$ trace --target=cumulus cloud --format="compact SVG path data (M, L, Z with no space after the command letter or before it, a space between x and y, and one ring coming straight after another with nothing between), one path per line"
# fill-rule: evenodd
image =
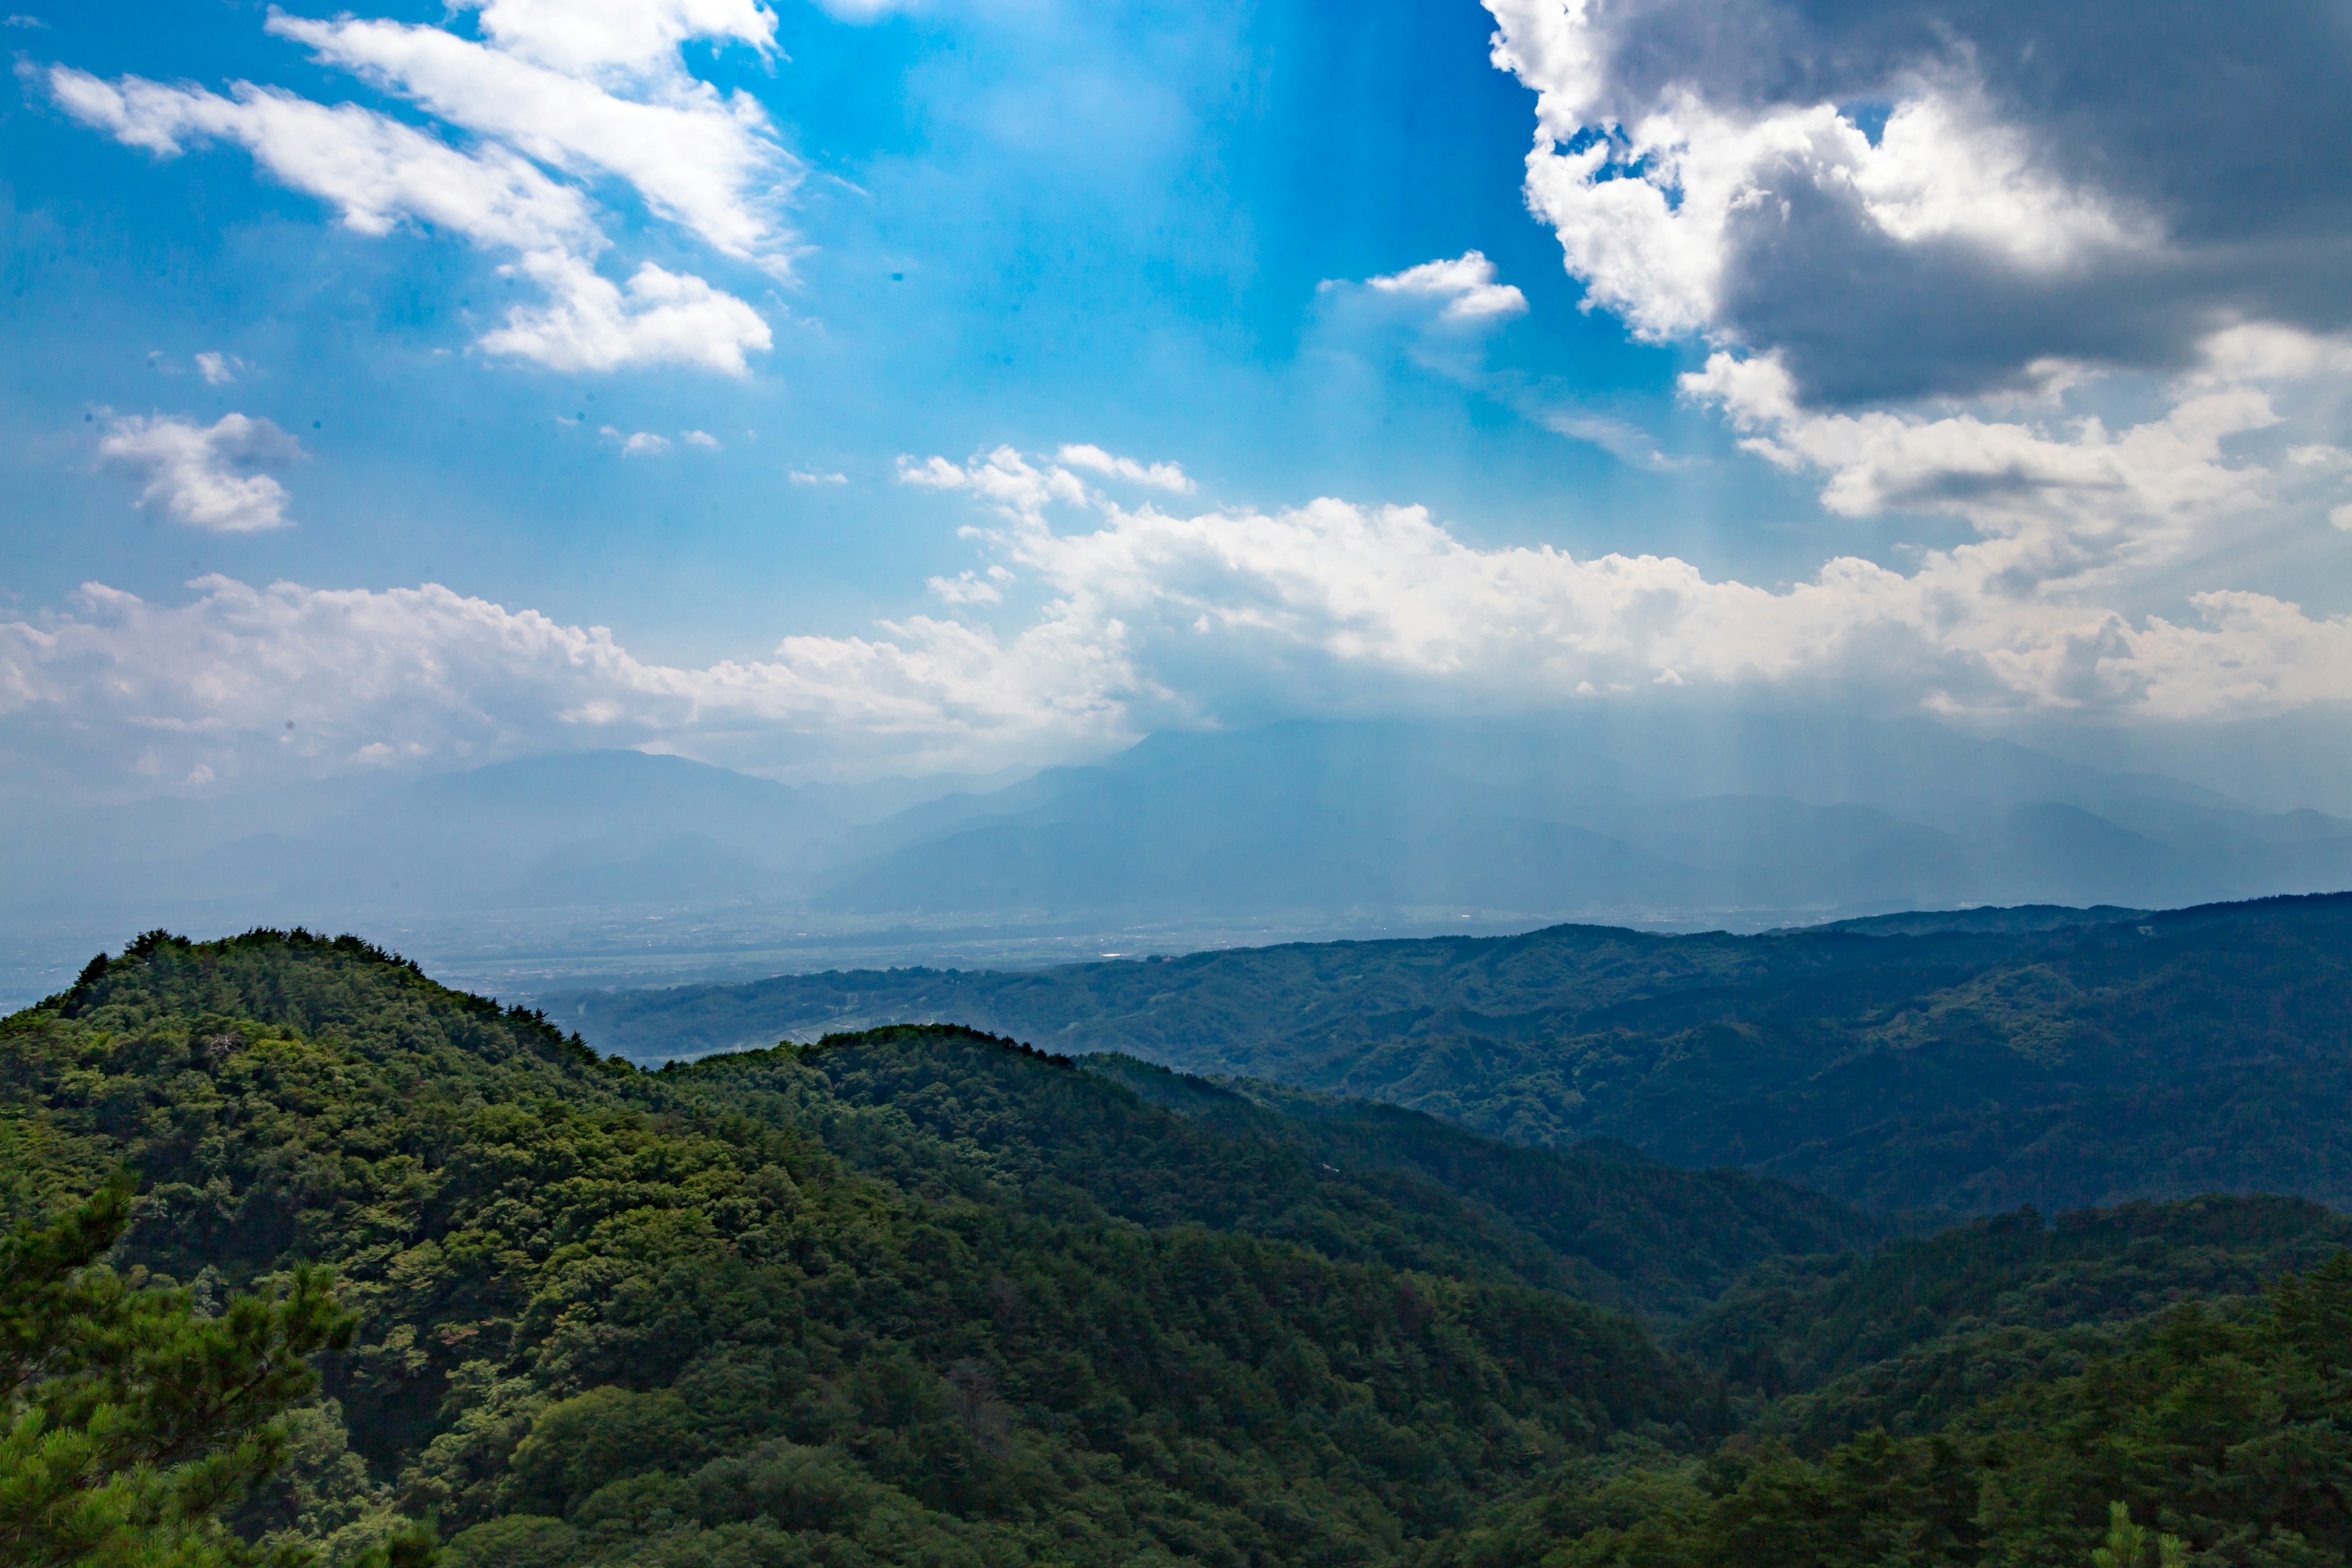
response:
M721 445L716 437L702 430L688 430L681 437L687 444L707 450L719 450Z
M1699 335L1779 357L1808 402L1850 403L2021 385L2038 362L2067 361L2169 371L2188 366L2213 331L2250 318L2328 333L2352 318L2341 280L2352 260L2347 191L2331 150L2352 139L2352 105L2340 89L2341 19L2323 0L2284 0L2251 25L2194 9L2124 14L2108 7L2038 7L2010 0L1819 8L1776 0L1486 0L1496 24L1493 58L1539 95L1526 191L1589 297L1649 339Z
M2125 614L2109 590L2189 514L2224 512L2241 500L2226 478L2192 480L2147 510L2149 534L2074 555L2050 545L2067 537L2012 495L1989 500L1976 542L1924 553L1907 572L1841 555L1798 583L1770 587L1711 576L1675 557L1469 545L1420 507L1370 507L1328 499L1286 510L1226 509L1186 516L1122 507L1050 460L1003 447L964 462L905 459L901 478L982 505L982 565L928 584L950 615L885 623L867 637L786 637L765 659L683 668L639 661L605 633L430 587L365 593L203 579L184 603L162 605L93 584L60 611L0 626L0 713L15 743L122 779L259 779L354 770L390 758L425 766L583 746L644 745L785 775L980 767L1093 755L1159 728L1266 712L1509 711L1686 690L1811 692L1891 710L1975 715L2084 711L2179 720L2260 714L2352 699L2352 621L2251 591L2200 591L2172 615ZM1882 484L1904 471L1901 437L1786 428L1765 388L1717 391L1830 463L1880 464ZM2099 485L2095 463L2003 434L2022 464L2048 463L2051 489ZM2176 443L2182 470L2210 466L2211 426L2117 431L2109 442ZM1017 580L1036 590L1018 610L1007 592Z
M624 284L601 276L594 262L610 242L579 181L608 174L632 184L653 214L692 233L716 251L787 275L793 242L780 214L799 171L757 102L740 92L727 96L687 71L679 47L691 38L737 42L772 55L775 16L752 0L476 0L481 41L439 27L348 17L326 23L273 12L268 28L308 46L320 63L347 68L476 139L468 148L355 104L328 106L279 89L236 83L226 93L126 77L110 81L60 65L44 75L51 98L69 114L126 143L170 158L190 145L215 141L243 146L272 177L335 206L347 227L375 236L413 222L515 256L507 269L541 284L546 302L517 305L478 344L488 353L577 372L674 363L740 376L772 337L756 309L699 278L646 263Z
M991 502L1007 516L1034 516L1050 502L1087 505L1090 498L1084 481L1067 468L1050 462L1039 468L1013 447L1001 447L991 452L976 455L961 467L936 455L921 462L902 455L897 461L897 479L901 484L944 490L969 490Z
M769 349L772 336L765 321L749 305L693 276L670 272L653 263L644 263L625 287L614 285L577 257L551 251L526 254L511 269L540 283L550 298L544 306L520 306L509 312L506 326L483 335L478 345L487 354L520 356L559 370L607 371L636 364L682 363L740 377L749 373L746 353Z
M2313 0L2282 0L2254 26L2200 13L2034 8L2013 0L1900 1L1857 9L1756 0L1485 0L1496 21L1492 59L1538 93L1524 192L1594 308L1617 315L1637 339L1703 344L1705 367L1680 379L1684 397L1721 412L1746 452L1819 482L1822 505L1833 517L1951 518L1979 536L1916 574L1993 625L2020 603L2050 607L2125 594L2164 563L2220 559L2226 536L2281 516L2318 518L2352 374L2352 188L2322 148L2352 134L2352 110L2339 87L2340 17ZM2233 628L2281 626L2221 591L2190 601ZM1549 418L1530 415L1567 433L1639 451L1624 432ZM2130 634L2153 649L2155 622Z
M1832 414L1801 406L1791 377L1776 358L1740 359L1720 352L1681 383L1685 395L1719 405L1738 429L1750 433L1742 445L1779 467L1828 475L1821 500L1831 511L1856 517L1892 511L1943 513L1965 520L1981 532L2036 551L2035 582L2137 558L2159 558L2177 552L2202 526L2249 510L2272 495L2272 476L2265 468L2229 461L2223 443L2277 422L2269 395L2243 384L2200 387L2179 398L2164 416L2116 433L2087 418L2059 433L2024 423L1989 421L1971 414L1930 418L1886 411Z
M1178 494L1191 494L1196 487L1179 464L1161 462L1147 465L1130 458L1114 455L1097 446L1087 444L1062 445L1056 456L1062 464Z
M139 504L160 507L175 521L215 532L254 532L289 526L294 521L284 513L289 497L278 480L260 468L300 460L304 455L298 441L270 422L232 412L208 427L181 416L126 417L114 420L97 448L102 460L129 469L146 480Z
M1365 286L1377 293L1437 304L1439 320L1455 323L1484 323L1524 313L1528 308L1524 294L1515 286L1496 282L1496 268L1482 252L1473 249L1457 258L1434 260L1392 274L1369 278Z
M658 456L669 450L671 444L667 438L652 432L624 432L614 426L606 426L599 430L602 437L618 444L623 457L642 456Z
M230 384L235 382L239 372L246 368L245 362L234 355L210 351L197 353L194 357L201 375L207 384L216 386Z

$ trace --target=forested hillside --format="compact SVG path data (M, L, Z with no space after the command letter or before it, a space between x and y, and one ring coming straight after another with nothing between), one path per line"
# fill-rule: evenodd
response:
M1402 1109L1179 1076L1130 1059L1073 1060L958 1028L903 1027L640 1072L523 1013L446 990L356 939L259 932L200 946L155 933L0 1027L0 1193L17 1234L0 1260L0 1328L38 1344L52 1285L22 1294L26 1258L189 1340L308 1302L269 1362L291 1406L256 1408L244 1483L217 1492L219 1516L245 1541L341 1564L422 1563L427 1525L446 1568L625 1564L2087 1564L2116 1504L2218 1564L2340 1562L2348 1544L2352 1224L2308 1202L2220 1198L2061 1217L2019 1214L1874 1249L1876 1226L1831 1200L1744 1173L1675 1171L1622 1148L1511 1149ZM0 1542L21 1542L41 1412L62 1411L39 1373L8 1391L14 1435L0 1448ZM126 1166L141 1194L103 1266L33 1228L57 1218L104 1247L103 1211L75 1205ZM318 1394L304 1394L291 1355L317 1363Z
M2352 1546L2352 1223L2307 1203L2221 1198L2063 1216L2053 1227L2031 1212L1989 1220L1877 1255L1772 1267L1680 1337L1705 1364L1728 1374L1743 1429L1703 1456L1632 1441L1565 1462L1559 1473L1442 1545L1432 1560L1465 1568L1539 1563L1546 1568L1877 1568L1881 1565L2272 1565L2342 1563Z
M327 1363L327 1402L298 1415L292 1465L247 1507L256 1533L355 1550L411 1515L435 1517L460 1563L698 1562L721 1550L751 1561L1126 1561L1139 1552L1229 1561L1377 1561L1454 1528L1549 1461L1633 1429L1687 1444L1719 1427L1722 1404L1631 1321L1555 1290L1571 1262L1454 1201L1421 1205L1339 1183L1326 1195L1287 1150L1241 1147L1063 1062L961 1035L919 1034L647 1075L596 1058L533 1018L448 992L358 943L265 934L197 948L157 936L0 1031L12 1215L52 1213L127 1160L148 1193L116 1267L213 1295L263 1281L299 1259L333 1265L362 1321L356 1343ZM1014 1135L1077 1114L1094 1117L1103 1142L1075 1161Z
M1306 944L1013 973L906 971L789 976L753 984L562 997L550 1008L603 1047L646 1059L886 1022L950 1021L1012 1034L1070 1053L1120 1051L1188 1071L1236 1074L1411 1106L1510 1142L1561 1147L1605 1136L1682 1166L1742 1165L1881 1210L2057 1208L2216 1191L2268 1191L2352 1202L2352 895L2332 895L2151 913L2083 911L2079 923L2053 924L2050 910L2005 923L1974 911L1931 931L1916 916L1899 928L1667 937L1601 927L1559 927L1512 938Z

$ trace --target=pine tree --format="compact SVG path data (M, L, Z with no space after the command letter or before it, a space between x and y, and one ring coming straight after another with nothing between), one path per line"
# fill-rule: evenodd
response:
M2181 1539L2169 1535L2156 1535L2132 1521L2128 1504L2118 1500L2110 1503L2110 1527L2106 1545L2093 1550L2094 1568L2148 1568L2152 1548L2156 1568L2185 1568L2185 1550Z
M237 1294L216 1317L199 1317L185 1289L132 1287L102 1261L131 1219L131 1183L120 1177L48 1226L24 1222L0 1242L0 1561L38 1568L68 1564L103 1568L240 1568L255 1556L222 1521L222 1514L277 1466L284 1445L277 1418L317 1391L312 1355L351 1344L356 1320L334 1302L328 1270L299 1267L267 1294ZM372 1554L378 1568L423 1568L434 1553L421 1532Z

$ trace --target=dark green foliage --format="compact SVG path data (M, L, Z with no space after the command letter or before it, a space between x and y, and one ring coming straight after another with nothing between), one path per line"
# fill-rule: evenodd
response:
M1514 1146L1482 1138L1424 1114L1371 1101L1342 1100L1244 1079L1215 1084L1119 1056L1097 1056L1083 1064L1210 1129L1283 1145L1328 1178L1343 1175L1400 1203L1442 1201L1494 1215L1572 1264L1575 1286L1599 1298L1626 1300L1650 1312L1678 1314L1713 1298L1761 1259L1840 1250L1877 1240L1885 1227L1837 1203L1790 1184L1727 1170L1690 1172L1665 1165L1627 1147L1596 1140L1566 1151Z
M240 1516L250 1535L319 1542L346 1558L403 1515L437 1520L453 1563L1124 1561L1141 1552L1232 1563L1387 1561L1614 1432L1697 1441L1723 1412L1706 1382L1661 1353L1634 1323L1542 1287L1569 1263L1458 1200L1401 1204L1359 1185L1324 1196L1291 1149L1210 1131L1060 1060L937 1030L646 1075L598 1060L536 1016L449 993L360 942L259 932L215 944L149 938L72 992L0 1025L0 1119L24 1151L100 1151L137 1169L152 1195L121 1260L214 1291L269 1279L295 1262L334 1265L363 1324L302 1416L310 1455Z
M235 1295L217 1316L197 1314L191 1292L118 1276L101 1261L131 1221L131 1183L119 1178L45 1226L25 1219L0 1244L0 1561L26 1564L118 1563L195 1568L228 1568L251 1555L223 1518L283 1461L288 1434L281 1417L317 1390L310 1357L352 1343L355 1320L333 1301L327 1274L300 1265L260 1295ZM400 1531L362 1555L381 1567L421 1568L432 1556L427 1539L414 1530Z
M2063 1217L2053 1228L2026 1213L1853 1261L1824 1262L1808 1281L1784 1268L1688 1329L1686 1340L1731 1361L1769 1358L1797 1393L1753 1407L1753 1426L1706 1458L1635 1451L1606 1468L1583 1461L1445 1545L1440 1557L1463 1563L1643 1564L1731 1568L1767 1563L1853 1568L1898 1562L1924 1568L2088 1564L2096 1550L2148 1568L2170 1563L2159 1536L2178 1537L2181 1562L2263 1565L2341 1563L2352 1551L2352 1255L2340 1250L2352 1222L2294 1202L2226 1199ZM2277 1272L2283 1261L2320 1258L2301 1279Z
M2105 1331L2186 1301L2254 1296L2272 1279L2320 1263L2352 1243L2352 1220L2300 1199L2208 1197L2168 1205L2140 1204L2061 1215L2052 1224L2030 1209L1980 1221L1876 1253L1768 1262L1677 1334L1678 1342L1738 1382L1774 1395L1836 1386L1839 1418L1902 1429L1913 1416L1938 1425L1949 1410L1909 1411L1889 1406L1850 1380L1859 1373L1913 1383L1947 1363L1966 1363L1979 1385L2005 1343L2095 1344Z
M1756 937L1672 936L1571 925L1506 939L1303 944L1008 974L919 971L819 975L556 1001L605 1046L650 1059L853 1023L947 1020L1011 1033L1074 1055L1117 1050L1192 1072L1228 1073L1408 1105L1507 1142L1563 1147L1606 1136L1682 1167L1745 1166L1881 1210L1987 1213L2031 1204L2051 1210L2208 1192L2284 1192L2352 1205L2352 894L2221 905L2083 924L1981 917L1911 935L1808 931Z
M0 1328L27 1414L125 1446L73 1475L128 1475L115 1518L140 1521L116 1562L197 1564L311 1548L329 1563L421 1568L430 1521L454 1568L1109 1563L2064 1568L2137 1560L2302 1568L2352 1554L2352 1222L2297 1199L2214 1197L2057 1216L2019 1213L1856 1254L1873 1228L1833 1203L1753 1175L1675 1171L1622 1145L1504 1148L1414 1112L1094 1057L1081 1063L954 1027L894 1028L644 1072L599 1058L536 1014L450 993L363 942L257 931L205 945L154 934L0 1029L0 1189L19 1228L0 1279ZM2260 960L2295 1014L2314 993L2278 948ZM1617 1301L1675 1323L1664 1349Z

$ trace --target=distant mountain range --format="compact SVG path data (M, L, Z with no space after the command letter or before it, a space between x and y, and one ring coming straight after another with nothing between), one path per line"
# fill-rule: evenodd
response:
M1185 932L1261 927L1292 933L1517 927L1592 919L1658 929L1759 929L1909 910L2027 903L2152 907L2352 886L2352 823L2314 811L2263 812L2161 774L2104 772L1929 722L1705 714L1546 724L1287 723L1251 732L1166 733L1097 764L1003 777L793 787L671 757L611 752L545 757L453 773L345 780L262 795L60 810L17 802L0 828L0 870L12 892L0 929L111 932L161 921L184 929L226 930L294 916L335 929L495 913L541 948L560 949L579 910L782 910L803 926L869 930L1157 927L1160 946L1200 945Z
M846 914L987 912L1044 918L1093 910L1137 915L1432 911L1742 926L1979 902L2159 905L2352 886L2352 823L2315 812L2260 813L2162 775L2107 773L1927 722L1786 722L1775 727L1728 718L1722 728L1534 731L1496 727L1289 724L1244 734L1160 735L1097 767L1052 770L999 792L933 800L851 837L809 889L813 908Z
M646 1062L894 1024L954 1024L1000 1032L1064 1054L1123 1053L1187 1072L1231 1074L1406 1105L1514 1142L1559 1148L1606 1137L1686 1168L1738 1164L1876 1209L1989 1212L2028 1202L2048 1209L2215 1191L2289 1193L2352 1207L2352 894L2151 912L2036 909L1878 918L1769 935L1667 934L1569 925L1507 938L1300 943L1013 973L921 969L783 976L754 984L548 996L549 1016L601 1048Z

